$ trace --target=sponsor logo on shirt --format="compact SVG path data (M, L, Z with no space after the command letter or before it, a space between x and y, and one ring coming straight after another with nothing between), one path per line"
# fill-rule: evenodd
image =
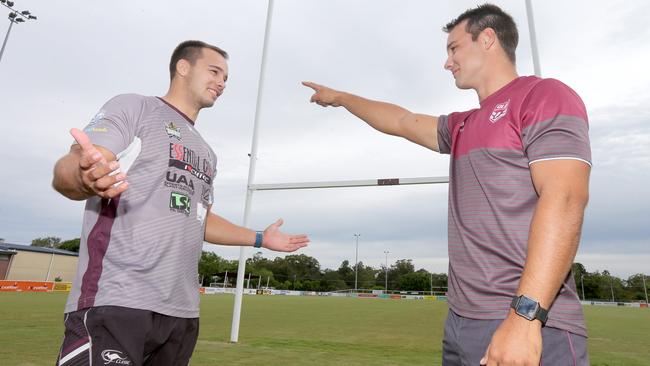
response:
M495 123L502 118L507 115L508 109L509 104L510 100L507 101L502 103L497 104L491 114L489 118L490 122Z
M171 192L170 199L169 207L171 211L186 214L184 215L189 216L191 209L191 202L190 197L184 194L177 192Z
M130 365L131 361L121 351L113 350L104 350L101 354L102 359L105 360L104 365L114 364L119 365Z
M193 195L194 193L194 184L191 178L188 178L185 174L169 171L167 171L166 176L166 181L164 182L164 186L179 190L183 190Z
M179 141L180 141L182 137L181 136L180 128L176 126L173 122L169 122L169 123L165 125L165 130L169 138L174 138Z
M211 179L214 174L210 160L201 157L194 151L180 144L174 143L169 143L169 167L172 167L187 171L192 175L208 184L211 184Z

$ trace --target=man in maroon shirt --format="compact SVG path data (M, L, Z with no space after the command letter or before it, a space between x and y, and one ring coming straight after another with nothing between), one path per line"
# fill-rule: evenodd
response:
M414 113L395 105L367 99L309 82L302 83L316 91L310 100L322 106L343 107L379 131L402 137L432 150L450 155L449 220L449 311L443 343L443 365L544 365L588 364L584 318L570 270L578 247L584 212L588 199L588 185L591 163L586 109L578 95L559 81L531 76L519 77L516 70L515 51L518 41L517 27L510 16L494 5L486 4L467 11L443 28L448 33L446 69L452 73L458 88L476 90L481 107L437 117Z

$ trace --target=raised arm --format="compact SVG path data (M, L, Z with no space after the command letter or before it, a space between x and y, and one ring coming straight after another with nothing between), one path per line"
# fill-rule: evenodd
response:
M397 105L368 99L348 93L336 90L311 82L303 82L302 84L314 90L310 102L326 107L330 106L337 107L343 106L350 112L367 123L372 127L383 133L401 137L432 150L438 151L437 130L438 118L433 116L413 113Z
M66 197L75 200L84 200L95 195L105 198L112 198L127 190L126 174L121 173L113 174L119 167L116 157L112 152L100 146L93 145L85 133L77 129L69 131L78 143L71 146L70 152L58 160L54 167L52 187Z

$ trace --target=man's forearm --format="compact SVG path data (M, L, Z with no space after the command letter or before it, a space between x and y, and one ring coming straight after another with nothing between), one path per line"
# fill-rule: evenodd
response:
M351 113L364 121L372 127L379 131L387 134L401 137L432 150L438 151L437 132L438 117L421 114L415 114L401 107L394 104L371 100L352 94L336 90L311 82L303 82L304 85L314 90L315 94L309 100L324 107L332 106L337 107L343 106Z
M348 111L364 121L374 128L381 132L392 135L401 136L403 135L400 130L400 121L411 113L407 110L399 106L389 103L371 100L352 94L341 92L336 99L337 103L346 108Z
M57 161L54 168L52 185L54 189L66 197L73 200L84 200L90 197L92 195L85 191L81 182L78 176L79 172L79 168L78 157L76 157L72 154L68 154Z
M337 98L338 104L345 107L348 111L364 121L372 127L381 132L391 135L402 137L410 141L434 151L439 151L437 136L437 118L429 115L413 113L399 106L384 102L369 100L355 95L342 92Z
M208 211L204 240L213 244L236 246L251 246L255 243L256 233L250 229L236 225L221 217Z

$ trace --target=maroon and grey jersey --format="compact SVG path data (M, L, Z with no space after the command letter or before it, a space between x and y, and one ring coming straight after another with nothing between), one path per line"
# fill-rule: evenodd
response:
M530 224L538 199L532 180L529 166L537 162L555 159L575 159L591 165L591 160L587 116L584 104L575 92L557 80L532 77L518 78L483 100L478 109L441 116L438 125L438 142L441 153L451 154L450 172L448 230L449 240L449 286L448 297L450 308L461 316L477 319L502 319L506 317L510 302L518 287L526 259ZM586 330L573 276L569 274L550 309L548 325L586 336Z
M195 129L191 120L161 99L130 94L117 96L105 104L101 110L84 130L92 142L109 150L118 157L121 171L127 173L128 189L115 199L88 198L84 215L78 269L65 310L69 312L95 306L111 305L148 310L167 315L188 318L199 317L198 264L202 249L206 216L213 199L212 185L216 170L216 155Z

